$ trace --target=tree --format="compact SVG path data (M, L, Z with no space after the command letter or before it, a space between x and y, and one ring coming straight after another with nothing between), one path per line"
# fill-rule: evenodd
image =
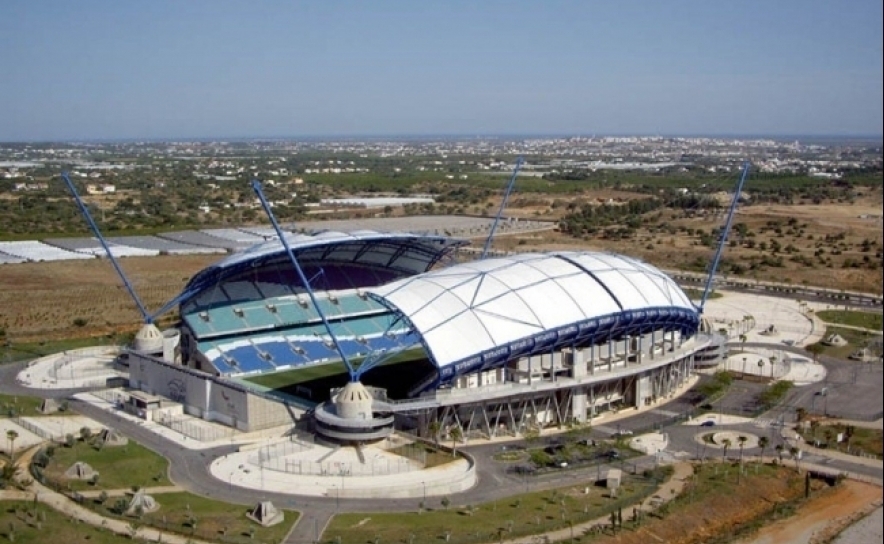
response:
M743 457L743 452L744 446L747 440L746 436L740 435L737 439L739 444L740 454L739 461L742 465Z
M91 429L87 426L83 426L80 430L80 434L81 440L85 443L87 443L91 437L92 433Z
M12 429L7 431L7 437L9 444L9 453L10 459L14 461L14 445L15 441L19 436L16 430Z
M456 457L456 449L457 443L461 440L463 436L461 428L457 425L453 425L449 430L449 435L452 440L452 455Z
M433 419L428 423L427 427L427 431L434 442L438 447L439 441L439 433L441 429L441 425L437 419Z
M778 444L775 446L775 450L777 453L778 458L780 463L782 462L782 458L784 447L782 444Z
M789 453L795 462L796 468L798 470L800 470L799 464L800 458L800 449L795 446L793 446L789 448Z
M766 448L769 444L769 438L765 436L763 436L759 438L758 444L761 450L760 459L761 457L761 462L763 465L764 461L763 456L764 456L764 452Z
M448 509L450 505L451 501L450 501L449 497L445 496L440 500L440 502L444 509Z
M732 444L730 439L726 438L722 441L723 449L723 460L726 460L727 456L727 451Z
M850 453L850 443L851 439L855 432L855 425L847 425L845 428L844 435L846 444L847 452Z
M813 360L815 364L818 360L819 355L821 355L824 350L824 346L818 342L805 346L806 351L807 351L813 355Z

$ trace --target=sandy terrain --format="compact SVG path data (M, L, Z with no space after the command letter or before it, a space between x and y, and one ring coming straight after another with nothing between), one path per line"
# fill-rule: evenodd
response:
M870 522L861 522L854 530L860 538L853 539L848 535L843 537L839 544L857 543L870 544L881 542L880 507L882 496L881 488L873 485L849 480L839 486L805 504L796 515L769 525L750 538L738 541L737 544L811 544L827 542L829 538L876 504L879 523L873 527ZM873 536L876 531L878 540L866 540L866 536Z

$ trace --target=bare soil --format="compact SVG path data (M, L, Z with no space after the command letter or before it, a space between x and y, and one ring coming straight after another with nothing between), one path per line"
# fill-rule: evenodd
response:
M780 252L782 267L760 267L745 273L748 278L881 293L884 280L877 252L881 251L882 233L880 191L854 204L747 206L739 209L734 223L745 223L755 234L756 249L743 246L725 248L724 260L745 263L771 253L757 249L759 243L777 240L782 246L793 245L799 255L815 260L813 267L790 260L791 255ZM135 306L107 259L7 265L0 266L0 328L12 342L32 342L107 335L137 330L142 320ZM589 250L612 251L637 257L665 269L694 269L711 261L714 250L699 243L698 237L648 226L640 228L633 239L614 241L597 236L582 239L551 231L498 236L493 245L496 250L536 251L547 250ZM195 273L219 259L218 255L131 257L121 260L122 266L148 310L155 311L177 294ZM515 198L507 210L508 215L555 221L567 212L567 205L574 197L541 195L523 199ZM667 227L711 230L724 224L723 214L686 217L667 210L662 218ZM580 198L586 201L620 201L647 196L623 191L610 191ZM826 235L830 237L843 237L834 255L835 243L824 243L828 262L822 263L813 255ZM767 223L774 222L785 223L793 217L804 234L783 229L778 235ZM860 245L867 238L876 244L871 251L863 252ZM849 261L861 263L865 257L873 261L858 267L845 266Z
M735 544L821 544L829 541L845 528L881 505L882 491L880 487L865 483L848 480L810 500L801 507L796 515L776 522L763 528L750 538L740 540Z
M136 330L142 320L137 308L110 264L105 258L86 261L64 261L7 265L0 266L0 328L5 330L7 338L15 342L28 342L77 337L87 337ZM197 272L219 259L219 255L132 257L121 260L121 265L148 312L155 311L180 292L188 280ZM76 319L86 320L79 326L74 324Z

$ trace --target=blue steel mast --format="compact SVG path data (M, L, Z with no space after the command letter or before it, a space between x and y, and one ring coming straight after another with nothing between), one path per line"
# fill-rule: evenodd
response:
M489 251L494 235L513 188L517 175L523 162L523 156L518 156L515 167L511 178L507 186L502 202L492 226L491 230L486 240L481 254L479 259L484 259Z
M338 353L345 365L349 374L351 381L358 381L359 374L349 361L318 302L314 292L309 283L282 230L277 222L268 202L263 193L261 183L256 179L251 181L251 186L259 199L290 260L307 292L313 305L317 312Z
M730 206L726 220L709 272L706 283L700 303L698 307L699 312L702 313L715 275L718 267L725 243L729 233L734 215L741 192L749 171L750 164L747 160L744 164L743 170L736 187L734 196Z
M86 220L89 226L102 246L109 259L130 295L136 304L146 324L153 324L153 318L149 314L113 255L106 241L102 235L97 225L94 221L71 181L67 172L63 172L61 176L72 194L79 209Z

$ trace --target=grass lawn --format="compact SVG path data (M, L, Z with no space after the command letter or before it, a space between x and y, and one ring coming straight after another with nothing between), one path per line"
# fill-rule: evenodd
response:
M862 453L882 457L882 441L884 434L881 430L858 427L853 427L853 434L850 440L849 451L846 442L836 443L837 435L846 431L846 426L841 424L828 424L822 423L815 431L811 428L801 428L796 429L806 442L813 444L817 439L822 447L856 455Z
M697 288L683 288L684 293L688 296L690 300L697 302L701 301L703 294L703 289ZM719 299L723 296L721 293L714 290L711 290L707 297L707 300Z
M285 511L285 520L271 527L263 527L244 516L251 507L240 505L233 505L185 492L156 494L154 498L160 506L155 512L143 514L140 518L136 516L120 515L115 511L116 502L125 499L112 497L103 504L88 500L83 505L95 510L104 516L116 518L199 539L233 544L280 543L298 518L297 512Z
M41 415L39 409L43 401L41 397L21 396L13 396L0 394L0 417L6 417L29 416ZM65 412L59 412L62 416Z
M821 310L816 313L820 318L827 323L865 328L877 331L881 331L884 326L884 318L881 313L876 313L859 311L837 310Z
M829 325L827 325L826 330L825 337L837 333L849 343L845 346L828 346L821 344L823 348L821 353L830 356L845 359L852 353L868 344L876 335L866 332L853 329Z
M497 541L500 537L511 538L541 533L607 515L619 507L625 508L647 497L657 488L654 476L661 480L671 473L671 467L661 467L657 474L649 476L624 474L622 487L617 498L612 498L604 487L597 486L590 480L559 489L529 493L479 505L449 504L447 508L443 503L444 498L427 499L426 511L420 512L420 501L416 501L415 510L409 513L348 513L335 516L321 538L322 544L407 543L447 542L451 544L471 544Z
M53 543L76 544L117 544L126 539L109 531L103 530L88 524L75 522L50 507L39 503L16 501L2 501L0 505L0 536L5 541L20 544L40 544Z
M439 450L431 446L417 442L393 448L387 451L393 454L414 460L424 464L425 468L429 468L446 464L460 459L460 456L453 456L447 452Z
M631 509L623 512L622 528L614 534L608 525L600 535L578 537L574 542L601 544L649 544L653 542L678 542L686 544L722 544L750 535L765 523L793 514L803 501L804 478L791 467L746 463L741 472L738 464L714 463L694 464L694 475L687 481L685 489L671 501L658 508L656 512L636 519ZM814 491L829 488L825 483L814 481L810 484Z
M56 446L50 462L43 473L49 481L58 483L63 490L69 488L76 491L95 490L130 489L134 486L144 487L172 485L167 476L168 464L167 460L148 449L130 440L128 444L123 446L105 446L99 450L92 446L81 441L78 437L73 447ZM100 474L97 484L93 485L85 481L65 478L64 472L78 460L87 463Z
M48 355L68 350L105 345L114 345L114 337L103 336L80 338L73 338L53 341L35 342L11 342L5 346L0 342L0 361L8 362L22 361L36 359Z

